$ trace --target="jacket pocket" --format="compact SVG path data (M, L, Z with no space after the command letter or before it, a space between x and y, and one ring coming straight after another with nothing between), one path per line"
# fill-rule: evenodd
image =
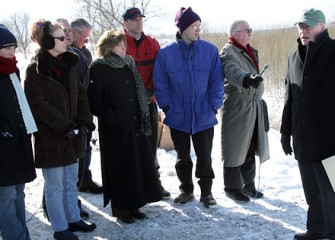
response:
M177 126L181 126L184 124L185 120L185 112L183 108L181 106L177 105L174 105L170 107L169 111L167 111L166 116L166 121L172 124L173 125Z
M203 104L201 105L196 105L195 108L195 119L198 126L206 126L214 123L216 118L216 114L212 108L209 104Z

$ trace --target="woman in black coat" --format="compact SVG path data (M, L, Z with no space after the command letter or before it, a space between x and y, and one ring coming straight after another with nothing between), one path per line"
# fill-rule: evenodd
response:
M17 42L13 34L6 28L0 25L0 230L3 240L9 240L16 239L25 240L30 239L29 232L26 225L25 208L25 195L24 193L25 183L33 181L36 177L33 156L31 138L31 134L37 130L30 108L19 81L20 75L16 65L15 50L17 46Z
M154 164L154 159L148 137L151 133L149 119L148 99L146 97L145 91L134 61L132 57L126 55L126 42L125 35L118 31L107 31L99 40L97 46L99 55L103 58L95 60L89 68L89 81L88 96L92 113L98 117L101 161L104 195L104 207L111 201L113 215L127 223L133 223L135 218L141 219L146 217L145 213L140 212L139 208L150 202L158 201L162 198Z

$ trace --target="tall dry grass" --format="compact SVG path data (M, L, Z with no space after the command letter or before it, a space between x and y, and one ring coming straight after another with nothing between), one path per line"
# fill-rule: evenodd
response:
M270 122L272 128L279 129L281 122L281 115L283 107L284 97L284 80L286 72L288 55L296 49L298 34L296 27L288 28L254 31L252 35L251 45L258 50L260 63L259 64L261 70L265 64L269 64L269 69L265 71L263 76L265 81L265 89L264 98L268 104ZM228 37L226 33L203 32L202 38L215 44L219 50L224 46L227 41ZM331 36L335 36L335 26L331 24L328 29Z

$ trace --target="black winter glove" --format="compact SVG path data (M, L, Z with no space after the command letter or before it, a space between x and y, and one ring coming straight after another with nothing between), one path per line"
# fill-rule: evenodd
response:
M291 139L290 135L288 135L282 134L281 139L282 148L286 156L287 155L291 155L293 151L291 145Z
M264 79L260 76L256 74L249 74L245 76L243 80L243 87L245 88L249 88L251 86L256 89L256 87L257 89L263 80Z
M6 139L14 137L12 135L12 134L6 131L1 131L0 133L0 137Z
M81 124L77 126L78 131L77 136L83 136L89 132L89 130L87 126L83 124Z
M74 124L70 124L64 131L64 136L70 138L74 137L75 135L76 137L77 132L76 134Z

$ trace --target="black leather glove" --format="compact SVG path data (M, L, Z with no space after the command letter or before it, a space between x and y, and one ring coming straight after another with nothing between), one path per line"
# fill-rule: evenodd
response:
M12 134L7 131L0 131L0 137L6 139L14 137L12 135Z
M64 131L64 136L70 138L74 137L75 135L76 137L77 132L76 134L74 124L70 124Z
M78 125L77 130L78 128L78 132L76 136L83 136L89 132L89 130L87 126L83 124L79 124L81 125Z
M257 89L263 80L264 79L260 76L256 74L249 74L245 76L243 80L243 87L245 88L249 88L251 86L256 89L256 87Z
M288 135L282 134L281 139L282 148L286 156L287 155L291 155L293 151L291 145L291 139L290 135Z

